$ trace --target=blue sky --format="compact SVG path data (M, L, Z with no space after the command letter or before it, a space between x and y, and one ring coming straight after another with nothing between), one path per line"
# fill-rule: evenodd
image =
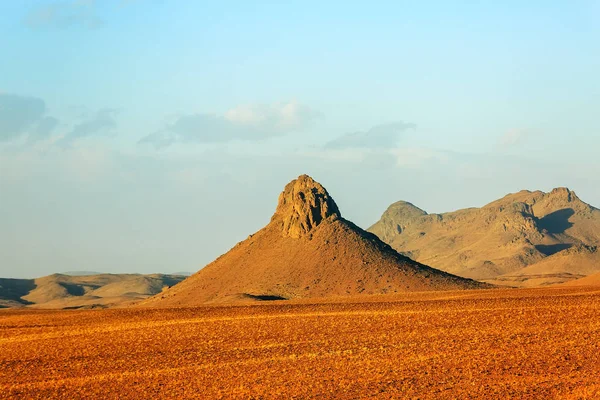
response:
M329 189L345 216L366 229L394 200L408 200L429 211L440 212L484 204L510 192L568 186L588 202L600 207L600 163L596 154L600 144L600 0L571 1L437 2L352 2L142 1L38 1L0 2L0 248L0 277L37 276L59 271L86 270L117 272L195 271L268 222L282 186L301 173L309 173Z

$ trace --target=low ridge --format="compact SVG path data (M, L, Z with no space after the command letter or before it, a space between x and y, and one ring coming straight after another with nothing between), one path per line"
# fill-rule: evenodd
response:
M363 230L343 218L335 202L323 186L305 174L287 184L279 197L277 208L269 224L187 279L162 293L142 302L140 306L153 307L192 306L207 303L222 303L244 301L311 298L365 294L380 294L419 291L482 288L490 286L471 280L458 277L418 263L398 253L374 235Z
M590 286L599 287L600 285L600 273L594 273L596 274L589 275L585 277L574 280L561 284L561 286Z
M567 188L557 188L548 193L524 191L508 195L481 208L471 208L443 214L429 214L409 203L403 202L394 203L369 230L403 254L439 269L461 276L507 286L537 286L554 284L576 279L600 270L600 253L595 250L600 243L600 211L584 202L572 191Z
M90 275L74 274L55 274L35 279L6 279L0 278L0 308L23 307L57 309L67 308L71 309L80 308L113 307L127 305L159 293L165 288L181 281L186 277L178 275L152 274L148 275L134 274L94 274Z

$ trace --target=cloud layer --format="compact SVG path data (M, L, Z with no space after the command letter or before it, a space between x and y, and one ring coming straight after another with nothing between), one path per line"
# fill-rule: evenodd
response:
M321 114L307 106L294 101L280 102L269 105L253 105L239 106L229 110L222 115L208 114L194 114L181 116L174 122L166 126L162 129L143 138L138 142L151 144L158 148L166 147L175 143L216 143L237 140L260 140L304 129L321 116Z
M498 142L501 147L505 148L512 147L520 143L526 135L525 131L521 129L511 129L506 132L500 138Z
M94 116L75 125L73 127L58 143L59 145L66 146L70 145L75 141L82 138L112 132L117 126L115 119L116 110L112 109L102 109L95 114Z
M409 123L397 122L375 126L367 131L359 131L347 134L331 141L324 145L326 149L368 148L374 149L395 147L400 135L404 132L410 129L415 129L416 125Z
M45 138L55 129L58 124L58 119L46 115L46 106L44 101L38 98L21 96L10 94L0 94L0 141L8 141L22 137L27 136L29 141L34 141Z

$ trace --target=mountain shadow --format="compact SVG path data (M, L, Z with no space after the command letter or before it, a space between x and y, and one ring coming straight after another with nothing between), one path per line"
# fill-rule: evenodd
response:
M269 301L284 300L288 300L284 297L275 295L256 295L245 293L244 292L244 297L255 300L262 301Z
M560 244L546 245L536 245L535 248L540 252L546 256L550 256L562 251L568 249L572 247L572 244L562 243L558 243Z
M561 234L563 233L574 225L568 219L573 216L576 212L571 208L565 208L554 212L545 216L538 221L538 225L541 229L545 229L548 233L553 234Z
M21 298L26 295L36 288L36 285L33 279L18 279L0 278L0 300L2 299L15 301L19 303L26 304L31 304Z

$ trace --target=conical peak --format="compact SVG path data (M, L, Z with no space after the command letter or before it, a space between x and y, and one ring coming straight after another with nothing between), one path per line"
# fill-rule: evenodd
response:
M287 237L299 238L305 235L325 220L334 220L341 217L338 207L327 191L323 186L307 175L301 175L301 176L287 184L284 190L279 196L278 205L273 220L282 220L282 225L283 235Z

